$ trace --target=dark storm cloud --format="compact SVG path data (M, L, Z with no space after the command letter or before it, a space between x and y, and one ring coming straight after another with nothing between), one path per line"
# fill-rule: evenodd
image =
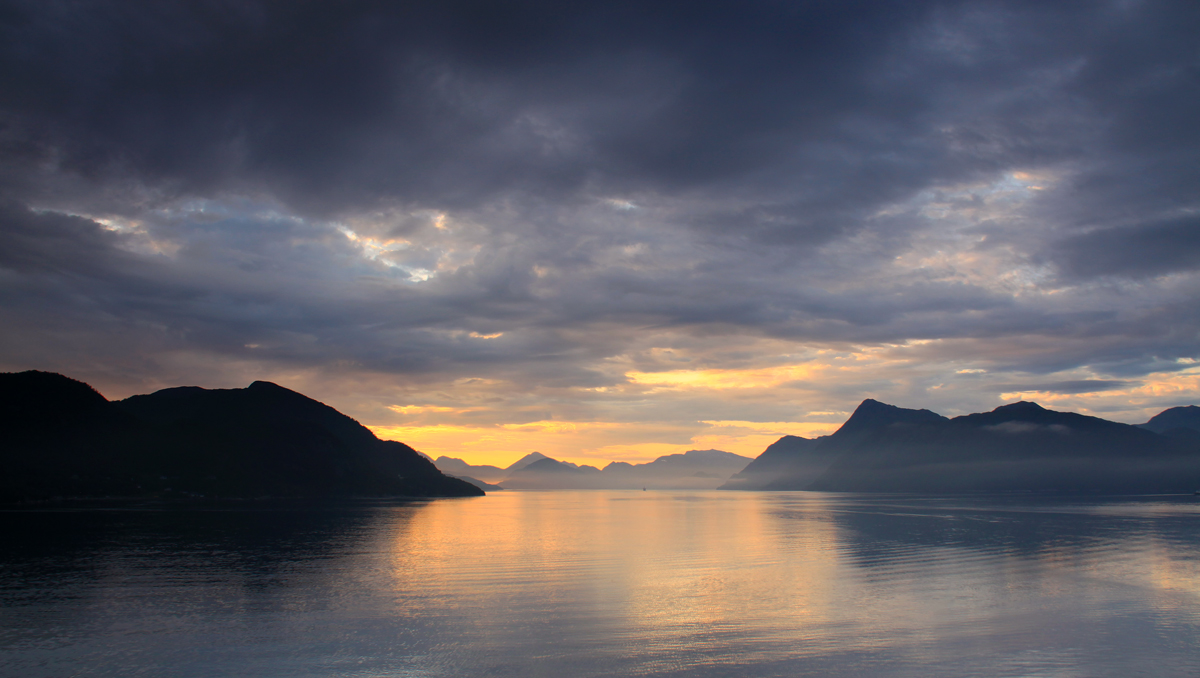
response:
M1188 216L1155 223L1104 229L1068 238L1056 244L1055 252L1065 272L1076 277L1091 277L1105 275L1118 275L1141 277L1200 268L1200 215Z
M617 349L612 336L563 335L580 318L554 309L542 309L530 293L527 265L514 272L512 259L502 252L489 256L459 276L450 275L432 291L416 290L385 265L369 262L340 233L293 219L250 219L218 214L200 222L159 225L155 234L173 234L171 255L146 252L153 243L144 232L115 232L92 220L50 212L39 213L10 202L0 205L0 273L5 284L1 299L10 331L2 343L6 360L28 364L102 359L122 363L125 370L155 371L154 356L179 351L203 351L228 360L263 361L297 369L342 364L369 371L415 374L460 370L488 373L518 372L513 377L523 382L591 384L596 376L575 362L600 359ZM475 333L514 332L503 341L478 340L469 335Z
M770 4L734 10L694 5L648 9L639 5L565 8L558 3L439 3L422 6L373 3L148 3L25 4L7 12L4 107L19 138L10 144L19 166L32 158L95 179L125 173L168 190L209 191L250 181L309 208L334 210L388 197L471 203L510 187L559 192L593 179L620 188L688 187L764 170L787 158L806 137L827 138L846 111L862 107L861 80L911 11L861 12L852 5L794 15Z
M704 192L740 200L687 215L690 226L777 242L820 243L860 228L875 209L939 182L971 180L1010 166L1083 162L1076 203L1102 201L1117 182L1127 211L1141 209L1169 194L1195 195L1196 103L1195 11L1184 3L1121 5L1017 3L688 3L684 4L196 2L7 3L0 75L7 191L21 199L70 202L83 187L37 177L80 176L99 184L92 202L112 195L114 180L143 184L152 191L140 201L224 191L260 191L282 198L292 208L326 215L398 200L442 208L475 205L514 190L563 197L579 192ZM1075 250L1063 242L1068 267Z
M322 211L360 208L371 201L407 198L447 205L472 204L512 188L557 194L589 186L610 191L747 190L756 205L750 215L715 220L719 227L813 236L847 229L876 205L899 199L934 180L961 179L1013 163L1075 158L1088 130L1055 79L1079 60L1099 59L1109 33L1126 30L1130 17L1063 7L944 3L663 4L429 3L34 2L9 4L4 27L3 107L14 135L9 156L15 172L33 160L98 180L127 175L170 193L256 187L281 195L295 206ZM1089 76L1091 104L1119 108L1119 104L1093 96L1105 84ZM1151 63L1122 67L1127 80L1161 64ZM1154 6L1132 20L1155 20Z
M137 258L116 248L121 236L100 228L98 224L88 219L53 213L38 214L12 201L0 202L0 265L14 272L68 276L93 277L114 264L105 258L116 254L118 268L121 264L138 264Z
M42 356L103 352L111 362L192 349L228 359L298 366L344 364L387 373L505 374L524 383L595 386L613 382L595 367L653 334L746 336L795 342L883 344L929 339L928 359L973 360L1033 375L1094 365L1122 379L1190 364L1200 323L1192 279L1159 288L1155 276L1196 270L1200 172L1200 8L1193 2L827 2L673 3L449 2L29 2L0 1L0 198L0 277L8 332L7 362L29 364Z
M1082 394L1121 390L1136 386L1138 382L1119 380L1110 380L1090 379L1033 384L997 384L989 386L994 390L1004 392L1040 392L1064 394Z

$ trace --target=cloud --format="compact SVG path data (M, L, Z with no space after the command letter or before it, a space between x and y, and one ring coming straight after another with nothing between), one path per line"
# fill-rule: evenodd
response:
M1007 383L990 385L993 390L1011 393L1041 393L1076 394L1095 393L1124 390L1137 386L1140 383L1123 380L1085 379L1081 380L1052 382L1037 384L1013 384Z
M1054 253L1064 271L1073 277L1091 277L1105 275L1117 275L1138 278L1200 268L1200 215L1188 215L1167 220L1133 226L1106 228L1070 237L1056 244Z
M1095 4L927 2L690 4L678 7L627 3L128 2L8 3L0 17L0 150L0 362L9 369L58 368L118 394L183 383L236 387L255 377L288 382L333 399L377 425L492 427L542 421L659 422L677 446L708 435L702 421L801 422L808 411L850 411L864 396L952 413L995 407L996 395L1031 389L1086 406L1113 408L1132 421L1159 402L1186 400L1200 322L1196 235L1200 100L1193 83L1200 10L1187 1Z
M1078 20L1105 36L1141 16L1092 17L1012 5L983 10L971 5L850 3L797 10L769 3L691 5L685 15L624 3L566 8L550 3L399 5L353 2L334 6L306 3L177 3L85 4L67 13L29 3L7 23L7 111L25 143L64 170L100 180L127 176L171 195L252 187L280 196L295 207L327 214L398 199L465 207L518 189L552 197L584 190L676 193L697 190L751 198L745 206L722 206L702 222L770 238L821 237L849 229L866 213L935 182L992 172L1001 164L1044 164L1079 152L1062 138L1078 138L1076 112L1057 97L1080 59L1109 44L1044 38L1056 25Z

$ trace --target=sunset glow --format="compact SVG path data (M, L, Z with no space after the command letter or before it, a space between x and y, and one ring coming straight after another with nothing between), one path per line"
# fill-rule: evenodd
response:
M1023 399L1130 424L1200 399L1200 270L1192 7L1169 1L1076 7L1010 3L865 5L838 11L764 4L691 8L696 20L617 3L554 9L500 2L492 16L471 4L335 5L317 13L304 3L246 3L246 12L200 11L205 3L152 12L87 1L66 12L55 3L20 3L0 49L10 77L0 96L0 371L47 370L82 379L113 400L168 387L241 388L258 379L297 390L431 456L505 465L532 451L593 466L709 447L754 457L779 436L830 434L866 398L955 417Z
M697 2L514 0L0 0L0 521L6 525L0 576L0 676L169 675L181 678L578 676L880 678L1200 676L1200 30L1200 0Z

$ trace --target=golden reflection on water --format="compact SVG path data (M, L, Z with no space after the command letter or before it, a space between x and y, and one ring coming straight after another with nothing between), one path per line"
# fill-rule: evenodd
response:
M1200 675L1200 502L1190 498L1094 499L988 497L962 498L799 493L579 491L575 492L498 492L485 497L392 505L207 507L167 510L0 513L12 533L26 536L0 563L0 675L48 678L64 675L126 675L139 666L145 675L338 676L655 676L659 678L751 676L887 676L891 677Z
M1132 587L1156 589L1151 606L1164 612L1200 602L1196 561L1151 536L1123 542L1100 535L1068 542L1014 539L959 543L956 534L975 534L981 521L999 529L1027 518L1004 513L966 514L957 509L859 504L844 495L698 492L583 491L575 492L497 492L483 498L432 502L404 516L403 528L391 531L388 555L392 587L411 605L414 590L424 591L425 615L445 614L451 607L482 629L476 642L504 646L527 641L531 629L565 637L589 633L600 643L667 662L702 661L706 648L752 663L790 657L887 648L919 663L925 655L943 657L947 651L1015 658L1040 643L1071 646L1080 632L1071 625L1101 621ZM889 533L892 520L935 525L934 539Z
M583 607L603 629L632 636L651 646L752 625L764 631L830 622L841 565L835 527L819 499L810 500L803 515L780 521L767 495L733 495L726 493L584 491L576 492L499 492L480 499L434 502L422 508L396 539L390 556L395 585L406 590L417 582L432 583L441 595L470 603L483 616L519 608L525 613L540 608L547 614Z

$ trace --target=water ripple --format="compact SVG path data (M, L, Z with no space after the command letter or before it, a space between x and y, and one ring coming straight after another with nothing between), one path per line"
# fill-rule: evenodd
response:
M1200 514L1191 498L907 497L806 493L625 492L504 492L477 499L369 506L240 508L236 510L34 511L0 513L8 547L0 556L0 674L7 676L112 675L247 676L747 676L1114 676L1200 673L1193 646L1200 624Z

